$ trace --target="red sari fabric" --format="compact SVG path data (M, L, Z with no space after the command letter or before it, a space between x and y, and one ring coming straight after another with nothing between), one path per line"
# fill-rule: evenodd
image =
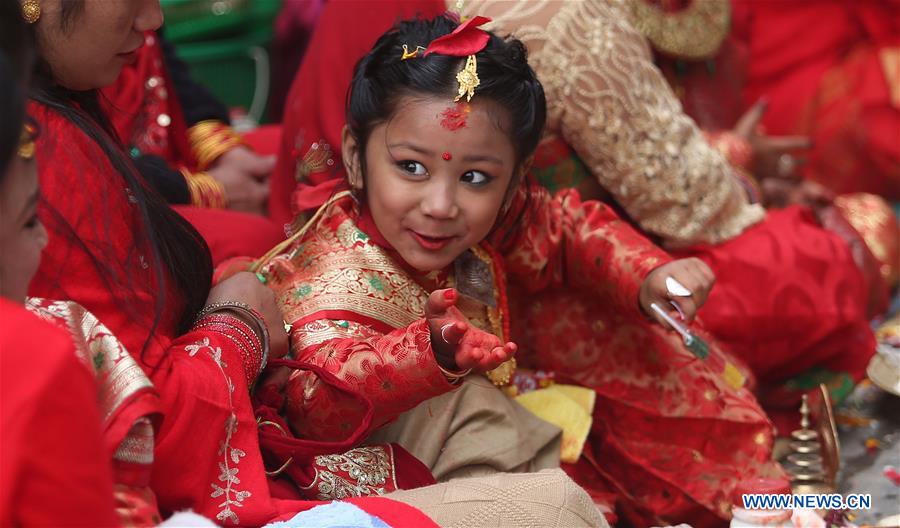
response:
M145 240L135 240L135 226L140 225L127 189L98 146L73 124L49 108L33 103L28 110L42 131L37 147L43 201L39 213L51 236L38 273L30 288L31 295L77 301L101 320L134 355L159 392L164 419L157 433L151 484L163 515L189 508L223 525L259 526L309 508L320 502L300 500L299 489L288 484L279 486L279 499L271 491L260 447L260 435L238 349L227 337L214 331L196 330L178 336L175 327L182 308L181 293L173 289L170 279L160 285L144 255L149 255ZM434 526L418 510L396 502L395 517L384 519L388 524ZM113 273L101 276L90 253L98 254ZM341 450L345 444L322 442L322 454ZM155 305L165 291L165 306L154 327ZM345 391L346 396L365 402L365 396ZM365 509L364 497L355 503ZM327 376L323 383L334 383Z
M79 305L70 301L56 301L31 297L26 302L26 306L32 313L66 330L73 342L76 355L96 377L97 399L103 422L103 441L107 455L112 462L115 508L123 526L153 526L161 521L155 496L149 487L152 472L154 427L159 418L158 397L150 381L138 364L103 324Z
M104 109L124 145L137 148L141 153L159 156L175 169L185 168L193 172L197 169L196 160L187 142L187 125L171 79L166 69L161 45L155 32L146 32L144 46L139 49L134 63L125 67L114 84L102 90ZM181 205L178 210L203 236L209 246L216 264L235 256L258 257L284 238L283 229L265 218L227 210L213 210ZM262 153L273 152L277 143L277 133L267 128L250 142L255 147L268 147Z
M97 389L92 375L76 356L71 336L7 300L0 300L0 402L0 526L47 526L60 525L94 527L120 525L114 510L112 476L109 457L104 447L100 414L97 405Z
M716 274L717 282L699 315L706 329L729 351L750 367L758 380L757 393L782 435L796 429L799 418L797 411L802 394L817 389L819 383L826 383L836 399L846 396L855 383L865 376L865 368L875 349L874 336L868 323L871 298L883 303L883 282L877 274L865 276L861 270L878 266L859 266L873 258L863 243L854 248L846 240L859 235L844 221L843 233L823 228L811 211L800 206L769 212L766 219L728 241L715 245L702 245L675 251L677 257L697 256L706 262ZM567 181L578 181L590 175L571 175L572 166L578 172L587 170L578 160L577 155L561 142L545 142L539 148L534 169L545 185L564 186ZM605 316L597 315L604 324L613 324ZM842 221L838 214L832 222Z
M769 109L763 119L767 132L774 135L808 134L815 142L807 165L801 169L805 176L815 179L839 193L866 192L878 194L894 201L900 199L900 100L900 3L896 0L873 0L846 2L840 0L790 1L760 1L734 0L734 33L748 49L749 66L743 96L747 106L763 95L769 99ZM815 23L815 31L809 31L810 22Z
M797 206L782 210L770 211L765 221L748 229L738 237L715 246L694 247L679 253L683 256L695 256L705 261L716 273L717 283L700 313L706 326L726 348L744 360L759 379L758 397L778 427L779 435L786 435L798 426L798 411L802 394L814 391L820 383L826 383L836 399L844 398L857 382L865 377L865 370L875 349L875 341L867 313L869 286L855 262L849 246L840 236L823 228L809 209Z

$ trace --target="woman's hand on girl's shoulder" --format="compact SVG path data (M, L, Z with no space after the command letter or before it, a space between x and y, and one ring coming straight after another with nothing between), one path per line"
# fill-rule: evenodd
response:
M503 344L497 336L474 327L455 305L459 294L452 288L433 291L426 304L425 316L430 328L432 348L437 361L442 368L452 371L471 369L477 372L485 372L493 369L513 357L517 349L516 345L510 342Z
M639 297L640 306L644 312L665 327L670 326L650 307L654 303L669 312L669 316L689 322L694 319L698 310L706 301L715 281L715 275L706 263L694 257L670 262L653 270L645 279L641 286ZM672 306L671 301L677 304L681 314Z
M274 292L260 282L255 274L247 272L239 272L218 284L211 289L207 302L208 304L235 301L245 303L258 312L263 318L269 332L269 357L276 358L282 357L288 353L288 338L284 326L283 318L277 304Z

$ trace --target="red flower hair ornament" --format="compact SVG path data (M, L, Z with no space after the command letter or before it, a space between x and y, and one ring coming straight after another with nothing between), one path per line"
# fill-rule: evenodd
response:
M459 86L458 94L453 101L457 103L464 95L468 103L473 96L475 89L480 83L477 73L477 63L475 54L485 48L490 38L489 34L478 27L491 21L488 17L476 16L459 25L452 33L433 40L421 56L426 57L432 53L458 57L467 57L466 65L456 76ZM421 48L417 47L416 52L405 52L401 60L414 57Z

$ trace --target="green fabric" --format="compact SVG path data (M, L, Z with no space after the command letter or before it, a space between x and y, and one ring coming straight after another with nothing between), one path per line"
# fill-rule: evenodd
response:
M179 43L224 38L265 30L271 35L272 22L280 9L282 0L161 0L166 22L166 37L170 42Z
M573 188L577 187L581 182L590 177L590 172L584 163L573 153L571 156L564 159L552 166L540 168L533 168L532 172L540 184L548 189L551 193L555 193L561 190Z
M848 396L855 386L853 379L847 372L836 372L820 367L814 367L786 381L784 385L788 390L805 392L816 388L821 384L825 384L829 391L833 402L837 404L844 400Z

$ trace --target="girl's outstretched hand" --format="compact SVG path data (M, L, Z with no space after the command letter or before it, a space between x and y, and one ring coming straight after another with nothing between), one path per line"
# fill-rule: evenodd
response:
M471 369L478 372L483 372L491 370L508 360L515 354L517 347L514 343L501 343L499 337L474 327L456 306L458 294L454 288L433 291L425 306L425 316L430 328L432 348L439 364L442 368L452 371Z
M692 321L700 307L704 304L715 282L715 275L708 265L699 259L691 257L670 262L652 271L646 278L641 286L639 298L641 307L645 313L664 326L669 327L662 318L651 309L651 304L655 303L676 319L682 319L686 322ZM677 304L682 314L671 305L670 301Z

